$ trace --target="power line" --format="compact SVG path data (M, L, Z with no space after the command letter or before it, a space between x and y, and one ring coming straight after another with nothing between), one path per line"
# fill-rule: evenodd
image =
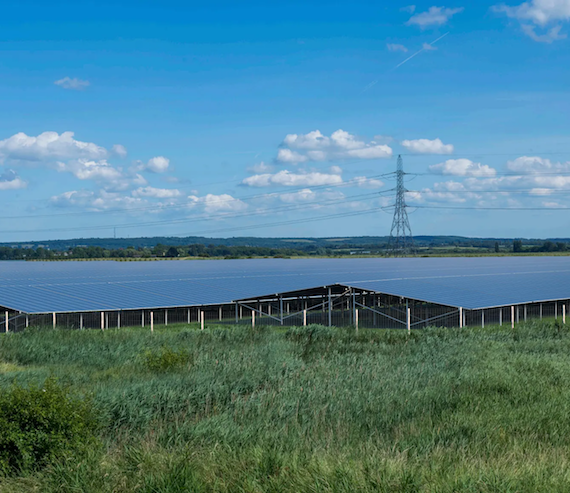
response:
M405 255L410 253L413 247L413 238L407 212L407 207L405 197L406 190L404 184L404 178L403 161L401 156L398 156L396 173L397 177L396 197L393 221L390 233L389 249L395 255Z

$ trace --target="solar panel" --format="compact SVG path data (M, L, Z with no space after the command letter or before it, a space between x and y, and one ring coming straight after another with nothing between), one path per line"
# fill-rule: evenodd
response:
M570 257L487 257L481 258L331 259L286 259L135 261L131 262L97 261L34 262L0 261L0 305L13 310L34 313L142 309L223 304L238 300L338 284L451 306L472 309L540 301L570 299Z

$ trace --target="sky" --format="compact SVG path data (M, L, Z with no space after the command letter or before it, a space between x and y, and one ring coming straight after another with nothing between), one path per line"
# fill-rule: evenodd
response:
M570 238L570 0L535 0L510 2L450 0L409 3L370 1L205 2L151 1L21 1L4 4L0 32L0 242L86 237L189 236L255 236L278 237L388 235L392 224L396 161L402 155L409 217L414 235L460 235L478 237Z

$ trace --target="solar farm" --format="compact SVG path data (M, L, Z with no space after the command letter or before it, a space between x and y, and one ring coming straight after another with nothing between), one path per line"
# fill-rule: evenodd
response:
M163 325L185 323L225 323L300 326L316 323L331 326L349 326L368 328L416 329L431 326L455 327L512 324L519 321L548 317L565 319L570 299L570 260L566 257L489 257L481 258L331 259L285 259L136 262L95 261L91 262L0 262L0 306L3 312L2 323L5 332L17 331L29 326L48 325L72 328L101 328Z

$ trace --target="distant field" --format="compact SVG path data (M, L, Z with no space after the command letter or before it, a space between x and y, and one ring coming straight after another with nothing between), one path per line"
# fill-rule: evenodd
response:
M99 424L93 441L86 450L57 454L48 464L0 477L0 492L422 492L529 492L567 491L570 480L570 331L563 325L547 322L478 329L430 329L408 333L402 331L335 330L319 326L286 330L219 327L171 326L150 331L141 329L97 331L36 330L0 336L0 395L14 395L14 381L24 389L38 383L36 398L57 407L61 398L49 400L62 389L76 405L84 400ZM15 455L0 426L0 459ZM8 405L0 397L0 425ZM28 406L25 398L17 405Z

